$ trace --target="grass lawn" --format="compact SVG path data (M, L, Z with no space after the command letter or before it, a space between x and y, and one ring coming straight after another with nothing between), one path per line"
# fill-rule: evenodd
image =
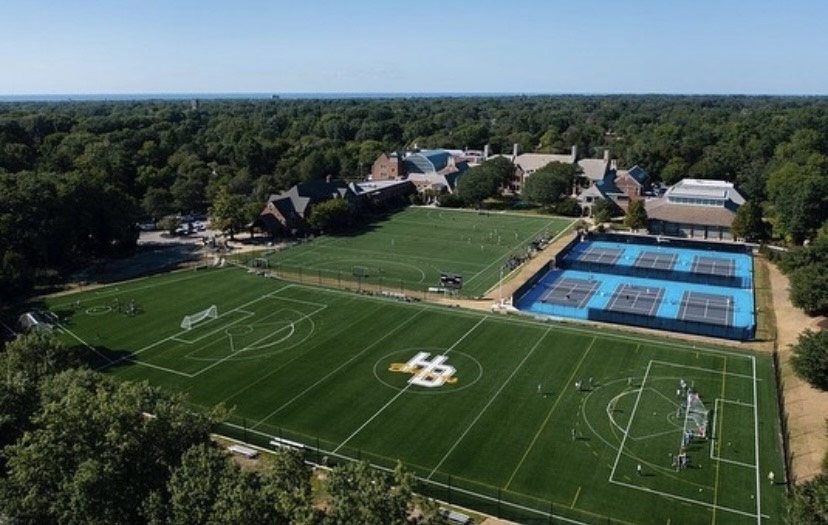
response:
M63 338L84 348L97 367L122 379L145 380L187 393L194 406L205 409L221 402L235 410L225 432L265 446L273 436L305 443L310 461L361 459L389 468L399 459L420 477L424 491L447 501L525 522L549 523L549 513L573 523L747 524L781 522L785 487L768 484L768 471L783 477L771 356L667 342L659 339L385 299L291 283L250 274L236 267L174 273L56 298L47 305L66 319ZM695 388L710 413L707 431L712 437L687 444L688 468L676 471L670 458L680 451L685 419L676 390L682 379ZM215 304L219 314L186 330L180 327L183 316L204 310ZM430 221L427 209L395 216L395 227ZM330 248L356 239L337 238L308 247L324 258ZM480 276L508 250L473 263ZM460 242L457 253L441 254L447 260L463 261ZM381 236L399 239L399 249L415 237Z
M289 273L300 275L306 281L353 282L359 285L384 285L391 288L421 291L439 285L441 271L463 275L463 296L481 296L496 284L502 267L511 255L526 255L528 244L543 236L554 237L573 222L569 219L491 212L480 213L467 211L425 208L406 208L354 235L323 236L286 250L266 253L270 268L278 274Z

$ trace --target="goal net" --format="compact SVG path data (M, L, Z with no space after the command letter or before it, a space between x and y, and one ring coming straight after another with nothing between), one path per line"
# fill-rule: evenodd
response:
M709 413L698 394L694 392L687 395L684 429L685 435L692 435L693 437L706 438L708 433L708 421Z
M209 318L213 319L217 318L217 305L213 305L208 308L195 314L185 316L182 321L180 326L183 329L189 330L196 324L204 320Z

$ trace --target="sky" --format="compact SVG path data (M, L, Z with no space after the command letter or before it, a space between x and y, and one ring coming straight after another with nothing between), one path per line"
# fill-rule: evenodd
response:
M822 0L439 0L225 0L7 0L0 2L0 95L62 94L215 93L623 93L824 95L828 93L828 1Z

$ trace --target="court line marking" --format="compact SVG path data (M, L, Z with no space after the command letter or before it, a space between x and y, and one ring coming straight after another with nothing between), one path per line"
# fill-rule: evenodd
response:
M286 408L312 390L355 360L380 343L403 328L411 322L421 313L425 311L424 308L408 318L402 323L382 336L358 353L354 355L324 376L284 403L272 412L252 425L251 428L255 428L277 413Z
M709 508L715 508L718 510L748 517L757 517L760 524L762 518L770 518L770 515L758 515L744 511L728 507L720 506L686 497L657 490L646 487L633 484L618 480L610 479L611 483L637 490L657 495L670 499L672 499Z
M533 439L525 451L521 459L513 471L508 481L504 486L504 490L508 490L509 486L531 451L556 408L564 396L562 392L557 398L555 402L549 411L546 417L539 427ZM597 339L597 337L593 337L592 341L583 354L567 380L564 384L568 388L572 383L574 378Z
M502 384L499 388L480 411L471 423L467 425L464 431L432 470L426 478L426 480L430 480L437 471L470 431L513 378L546 337L551 330L550 326L542 335Z
M761 502L760 473L759 468L759 439L758 416L758 399L757 390L756 367L756 360L755 356L751 356L753 377L753 398L754 420L754 456L756 475L756 515L758 525L762 525Z
M408 384L395 395L373 415L359 427L332 451L336 453L392 404L405 393L414 384L409 382ZM478 327L485 322L488 316L484 316L451 346L442 355L446 356L455 348Z
M622 440L619 446L617 455L612 468L609 479L612 483L617 467L618 463L623 452L626 441L629 435L630 428L633 421L649 375L653 362L652 360L648 362L646 371L641 383L640 388L631 412L626 429L623 434Z

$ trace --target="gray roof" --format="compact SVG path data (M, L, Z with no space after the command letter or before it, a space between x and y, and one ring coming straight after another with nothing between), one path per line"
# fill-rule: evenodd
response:
M664 196L668 198L671 196L691 198L719 199L732 201L737 207L744 203L745 199L735 188L733 183L719 180L691 179L684 179L667 189Z
M583 176L593 182L603 179L607 170L609 169L609 162L603 159L580 159L577 163L581 168L583 172Z

